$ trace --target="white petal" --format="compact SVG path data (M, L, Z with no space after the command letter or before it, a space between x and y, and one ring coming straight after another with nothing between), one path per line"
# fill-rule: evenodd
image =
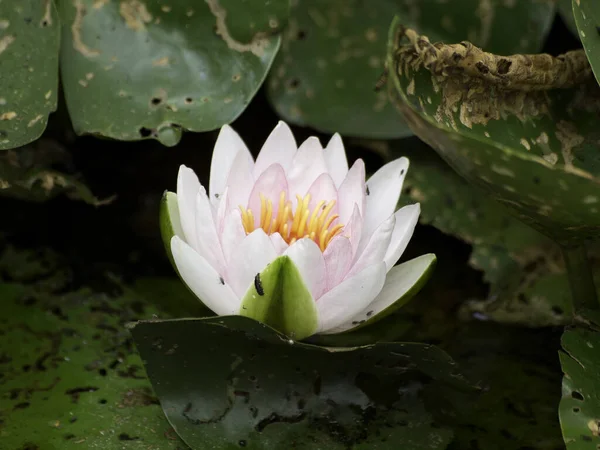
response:
M337 235L328 245L323 254L325 261L327 276L327 291L338 285L344 278L349 268L353 258L352 246L349 238L342 235Z
M308 238L304 238L297 241L288 248L284 254L290 257L298 269L304 282L311 293L314 299L318 299L322 294L326 287L326 270L323 255L319 247L315 242Z
M228 214L224 222L223 231L221 235L221 244L226 264L229 265L231 258L235 256L241 243L246 238L246 233L242 224L240 209L233 209Z
M254 281L255 276L259 273L272 261L278 256L269 238L262 229L257 229L245 237L238 247L229 262L227 270L227 279L233 290L242 299L249 287Z
M284 253L288 248L289 246L285 240L282 237L279 232L276 232L270 235L269 236L269 237L274 247L277 254L280 255Z
M278 164L274 164L269 167L260 175L252 189L248 202L248 208L252 211L255 221L255 226L259 226L261 214L261 200L260 195L263 194L267 200L271 200L272 204L272 220L276 217L279 211L279 206L280 194L284 192L289 200L288 189L288 182L283 167Z
M359 245L361 241L362 235L363 219L360 213L357 205L354 205L354 209L349 222L345 224L344 230L342 231L341 235L349 238L352 246L352 252L353 256L357 254Z
M228 191L229 187L226 187L223 193L219 197L213 204L217 203L216 207L215 222L217 229L217 233L220 235L223 231L224 226L227 214L230 210L230 207Z
M264 144L256 160L253 173L255 178L258 178L267 168L273 164L280 164L287 172L297 151L297 145L292 132L287 124L280 120L276 126L270 134Z
M384 261L384 258L389 247L395 224L395 217L393 214L377 228L369 239L364 245L362 240L354 263L345 278L351 277L358 273L368 266Z
M384 286L376 298L365 309L345 323L334 330L336 333L346 331L374 318L389 307L394 305L394 310L404 305L418 292L429 277L433 267L435 266L436 258L434 254L426 254L394 267L387 275ZM386 315L390 313L389 310Z
M171 239L171 248L173 256L178 272L185 283L204 304L218 315L233 315L238 314L241 301L234 293L230 286L226 284L224 280L210 264L179 237L175 236Z
M218 272L223 273L225 266L225 261L223 255L219 238L217 234L216 227L213 219L212 208L204 187L201 186L196 197L196 235L198 239L198 246L197 250L199 254L205 258Z
M239 152L245 154L249 161L253 161L252 156L240 136L228 125L224 125L220 131L215 144L212 157L210 172L209 190L211 202L215 202L224 192L228 176L235 158Z
M338 133L335 133L330 140L324 150L324 158L329 172L335 184L335 186L339 188L348 172L348 163L343 143L341 137Z
M195 215L196 205L196 197L201 185L194 171L183 165L181 165L179 170L177 182L177 197L180 215L181 223L186 242L190 244L194 249L198 249L198 240L196 234L196 219Z
M363 236L368 236L385 220L394 213L399 199L404 179L409 166L409 159L402 157L387 164L382 167L367 181L368 193L366 200L366 208L363 215L364 219Z
M391 269L401 256L408 244L412 236L420 214L420 204L408 205L402 208L395 213L396 220L394 229L392 233L390 244L384 258L388 271Z
M326 173L323 173L317 178L306 193L311 195L311 199L309 205L309 209L312 211L320 201L324 201L328 203L333 200L338 201L337 190L330 175ZM330 213L330 215L337 213L338 209L336 204ZM333 223L339 223L338 221Z
M368 306L379 293L384 285L386 269L384 261L380 263L368 267L354 277L347 279L337 286L322 296L316 303L318 315L319 323L318 333L328 334L334 329L345 323Z
M243 152L239 152L233 162L227 181L227 188L229 207L234 208L238 207L240 205L245 206L247 205L250 193L254 184L254 178L252 175L252 168L248 159Z
M364 162L360 159L355 162L340 186L338 191L339 207L340 221L345 224L349 221L354 209L354 206L357 205L360 213L362 216L364 211L366 198L365 173L365 169Z
M316 137L310 137L300 146L293 160L292 165L288 172L288 179L290 187L290 194L294 196L297 194L304 196L315 181L321 174L327 173L327 169L324 158L322 146Z

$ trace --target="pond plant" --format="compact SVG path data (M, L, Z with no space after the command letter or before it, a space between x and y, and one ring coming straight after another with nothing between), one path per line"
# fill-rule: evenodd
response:
M600 3L594 0L245 0L167 1L151 0L0 0L0 449L299 449L600 450L600 246Z

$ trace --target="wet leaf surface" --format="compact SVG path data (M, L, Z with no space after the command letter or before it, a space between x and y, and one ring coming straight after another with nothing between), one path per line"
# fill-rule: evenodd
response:
M244 447L259 449L276 449L288 444L298 448L394 448L444 448L451 438L451 431L435 426L413 391L420 388L418 381L432 377L464 390L470 388L446 354L435 347L416 343L387 343L355 348L325 348L292 341L267 326L241 316L222 316L217 318L138 322L131 331L166 415L181 437L194 449ZM198 347L198 342L208 343Z

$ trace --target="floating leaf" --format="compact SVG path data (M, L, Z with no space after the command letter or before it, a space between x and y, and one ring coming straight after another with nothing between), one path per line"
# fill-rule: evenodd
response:
M0 61L2 65L2 72L0 96L0 150L19 147L37 139L46 127L49 113L55 111L57 104L60 25L57 12L52 0L23 0L17 2L5 1L0 3Z
M593 137L597 130L597 115L600 110L600 90L594 81L590 83L591 71L582 51L572 52L557 58L545 55L501 57L486 53L468 43L456 45L430 44L427 38L402 27L396 19L391 29L388 64L390 71L390 93L416 134L435 149L459 174L490 192L493 198L510 207L524 220L563 243L599 234L600 226L600 181L597 161L598 147ZM397 47L397 38L408 44Z
M562 389L562 398L559 409L559 415L564 439L568 450L597 450L600 446L600 356L598 352L600 345L600 331L581 328L566 329L562 339L562 346L564 351L559 354L564 374Z
M65 194L70 197L97 206L110 202L112 198L101 200L95 197L88 187L75 175L70 175L55 168L59 166L68 166L72 165L71 156L67 150L57 143L51 140L43 138L35 142L19 148L0 153L0 196L5 196L32 201L43 201L48 200L60 194Z
M279 47L279 29L286 24L289 11L287 0L253 2L183 1L176 2L127 0L120 1L74 0L60 2L60 12L64 22L61 52L61 70L68 109L76 132L80 134L89 133L122 140L154 138L169 146L177 144L183 128L193 131L209 131L234 120L246 107L262 83Z
M554 6L551 2L456 0L445 2L434 0L375 0L368 2L357 0L301 0L293 3L290 24L284 35L281 52L277 58L268 81L269 97L277 112L287 120L300 125L306 125L327 132L339 132L345 135L378 138L404 137L412 133L398 121L397 115L384 92L373 92L382 71L385 58L383 43L393 14L400 14L404 22L437 39L453 42L468 39L500 53L524 52L533 53L540 49L554 15Z
M600 83L600 3L594 0L573 0L573 13L579 36L583 44L586 54L595 73L597 79Z
M452 436L449 430L433 426L432 421L414 396L414 381L417 370L455 386L467 387L452 361L444 352L430 345L413 343L388 343L352 348L325 348L294 341L265 325L243 316L222 316L213 318L139 322L132 327L132 333L149 375L167 417L184 441L194 449L223 448L242 446L252 449L278 449L282 447L344 449L349 447L389 449L406 448L445 448Z

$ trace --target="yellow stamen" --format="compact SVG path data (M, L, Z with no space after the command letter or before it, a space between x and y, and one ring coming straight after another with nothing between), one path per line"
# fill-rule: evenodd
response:
M279 233L284 240L290 245L302 238L309 238L319 245L320 250L324 252L328 245L334 237L341 233L344 228L343 224L332 225L339 218L339 214L330 214L337 203L334 199L329 202L322 200L311 210L309 206L311 199L311 195L307 194L303 197L296 195L297 204L294 212L292 202L286 199L286 191L280 193L277 212L274 217L273 210L273 201L260 193L260 214L257 227L262 229L268 234ZM255 228L255 219L252 210L240 206L242 224L246 233L251 233Z

